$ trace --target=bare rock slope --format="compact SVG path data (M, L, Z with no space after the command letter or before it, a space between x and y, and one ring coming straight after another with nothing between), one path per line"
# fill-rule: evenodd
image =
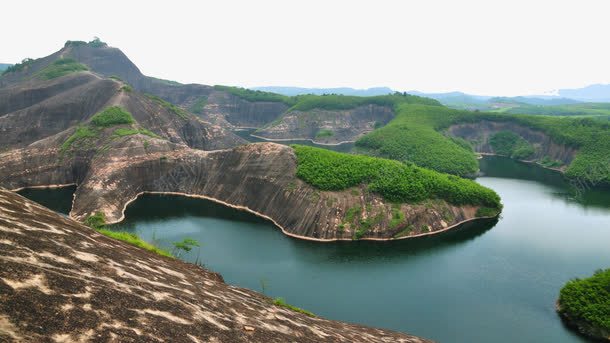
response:
M226 285L219 275L179 260L160 256L106 237L87 227L57 214L10 191L0 189L0 341L11 342L220 342L428 342L426 340L404 334L312 317L273 305L270 299L256 292Z
M77 150L71 155L63 155L51 140L25 148L0 154L0 186L11 189L39 186L77 184L71 216L81 221L98 212L102 212L110 223L122 220L125 207L140 194L146 192L174 193L211 199L270 219L287 234L301 238L318 240L357 239L395 239L437 233L464 221L475 219L478 206L456 206L440 200L416 204L392 204L376 194L367 192L365 187L332 192L320 191L296 178L297 160L292 148L274 143L249 144L232 149L213 151L201 151L166 141L141 135L133 135L103 143L104 149Z

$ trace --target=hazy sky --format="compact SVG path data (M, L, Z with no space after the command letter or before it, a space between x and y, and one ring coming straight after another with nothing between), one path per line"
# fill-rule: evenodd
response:
M147 75L185 82L247 86L283 85L313 87L348 86L358 88L386 86L399 90L444 91L460 90L471 93L495 95L512 95L538 93L559 88L578 87L594 83L610 83L609 1L539 1L535 0L477 1L382 1L285 0L277 1L169 1L162 3L155 1L2 1L0 62L14 63L26 57L42 57L59 49L66 40L90 40L94 35L120 49Z

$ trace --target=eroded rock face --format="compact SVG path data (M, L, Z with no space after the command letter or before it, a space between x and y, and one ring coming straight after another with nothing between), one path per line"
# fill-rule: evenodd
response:
M449 228L457 223L475 218L478 207L452 205L440 200L416 204L392 205L379 196L367 192L365 188L357 188L336 192L322 192L296 178L296 157L291 147L272 143L261 143L245 145L229 150L203 151L140 135L113 141L104 151L84 150L61 158L57 148L50 148L51 142L0 154L0 185L10 189L37 186L65 184L77 184L71 216L81 221L98 211L104 213L109 222L121 221L126 205L143 192L173 193L206 198L258 214L271 220L287 234L301 238L321 240L354 239L395 239L435 233Z
M272 304L271 299L252 291L226 285L219 275L180 260L163 257L106 237L87 227L55 213L12 192L0 188L0 342L65 342L69 341L90 342L344 342L428 342L426 340L404 334L311 317Z
M395 116L391 107L372 105L360 106L350 110L330 110L314 109L306 112L298 111L292 111L283 115L278 122L257 131L255 135L269 139L309 139L319 143L334 144L341 142L352 142L364 134L373 130L376 125L384 125Z
M85 125L92 116L110 106L119 106L129 111L140 125L154 133L175 143L184 144L194 148L210 150L233 147L247 142L221 126L202 120L185 112L179 114L153 98L136 92L124 91L122 82L104 78L89 72L81 72L46 81L32 79L0 89L0 151L16 147L21 147L62 132L78 125Z
M529 159L534 160L539 160L545 157L564 163L562 169L570 164L577 152L577 149L561 144L556 143L549 136L542 132L510 122L481 121L476 123L466 123L453 125L446 130L450 135L463 138L473 143L473 147L476 152L487 153L495 153L489 142L489 138L496 133L503 131L511 131L516 133L528 141L534 146L535 152Z

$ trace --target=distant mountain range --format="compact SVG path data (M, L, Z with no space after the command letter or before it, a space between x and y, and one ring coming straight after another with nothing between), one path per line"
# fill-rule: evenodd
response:
M356 89L347 87L329 88L309 88L293 87L271 86L264 87L255 87L251 89L275 93L289 96L293 96L307 94L323 95L324 94L336 94L358 96L369 96L384 95L395 92L393 90L387 87L377 87L365 89Z
M466 108L491 102L503 102L520 103L538 106L552 106L574 104L581 102L610 102L610 84L597 84L575 89L560 89L554 92L554 95L531 95L512 97L497 97L476 95L459 92L429 93L412 90L406 93L432 98L438 100L448 106ZM306 94L337 94L359 96L368 96L383 95L395 92L396 91L388 87L377 87L365 89L356 89L347 87L329 88L310 88L275 86L268 86L264 87L255 87L250 89L258 90L292 96Z

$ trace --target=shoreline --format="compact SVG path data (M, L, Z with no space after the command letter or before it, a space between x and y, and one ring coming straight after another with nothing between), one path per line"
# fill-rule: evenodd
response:
M312 143L317 145L330 146L337 146L345 144L354 143L357 141L353 140L343 141L336 143L326 143L318 142L313 139L305 138L288 138L272 139L252 134L248 134L250 136L267 141L272 142L278 142L299 141L308 141Z
M535 160L525 160L515 159L508 156L498 154L494 153L479 152L475 152L475 154L479 155L479 157L486 156L495 156L508 158L512 160L518 161L524 163L530 164L534 164L542 168L559 172L563 175L565 175L565 173L562 169L558 168L551 167L547 167L539 163ZM481 158L476 158L479 159Z
M349 238L318 238L300 235L289 232L274 219L266 215L251 209L246 206L236 205L228 203L219 199L203 195L175 192L144 191L139 193L133 198L126 202L121 212L121 217L114 221L106 222L110 225L119 223L125 219L125 212L129 204L137 200L142 194L165 195L182 196L192 198L208 200L238 210L248 212L258 217L268 220L281 230L283 234L290 237L303 240L327 243L333 242L344 241L395 241L434 235L446 232L463 224L474 221L497 218L500 214L495 216L475 217L461 221L440 230L408 236L396 238L377 238L373 237L363 238L356 240ZM70 211L70 217L76 220L72 215Z

